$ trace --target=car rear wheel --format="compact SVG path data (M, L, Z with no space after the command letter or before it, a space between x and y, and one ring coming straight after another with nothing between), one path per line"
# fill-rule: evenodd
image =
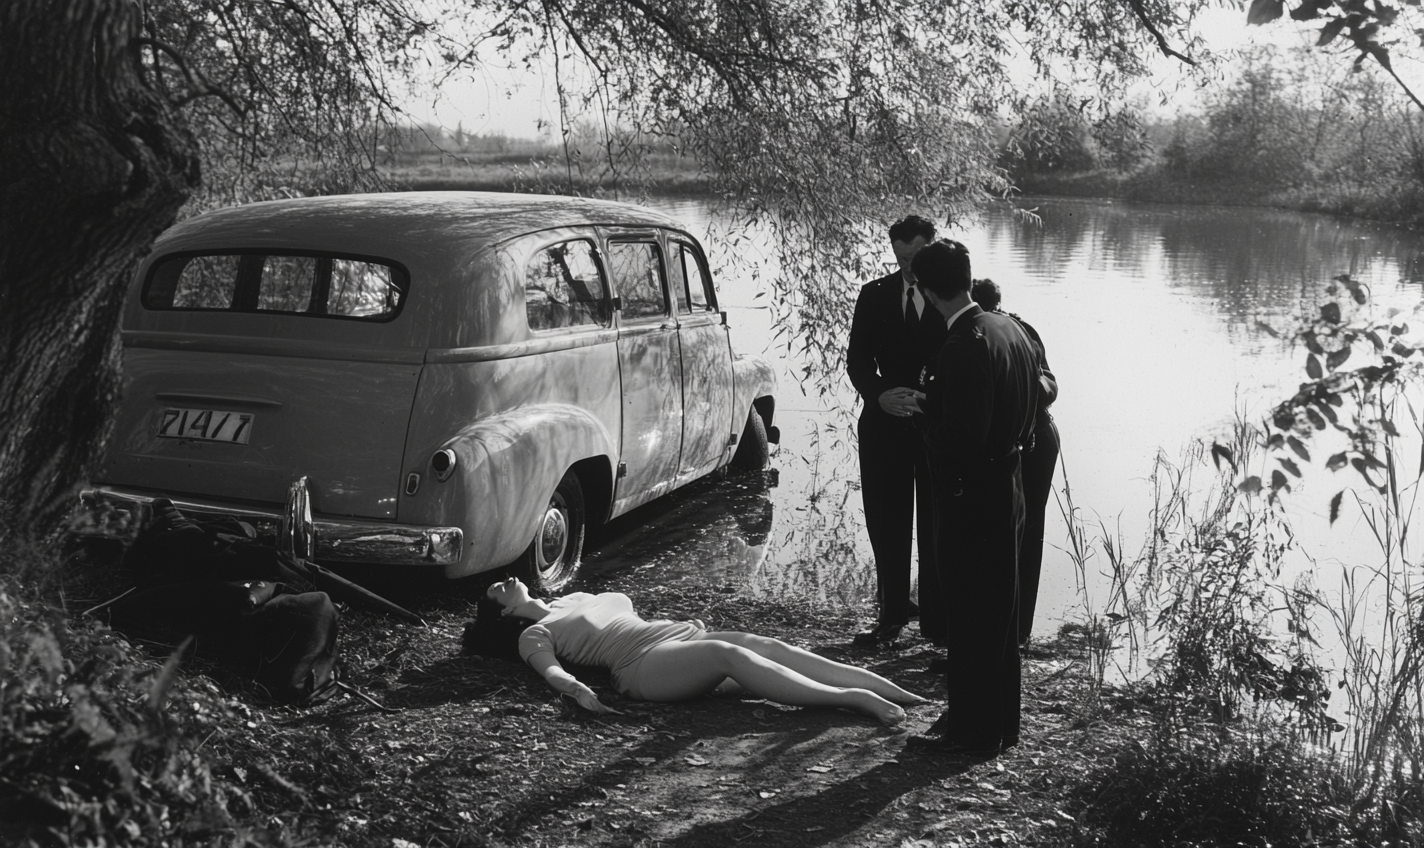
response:
M730 463L732 471L758 471L766 468L769 462L769 443L765 423L754 407L750 412L743 432L739 439L737 449Z
M521 578L532 589L555 590L567 584L573 577L580 563L586 527L584 501L578 477L571 471L566 473L556 488L540 518L532 541L520 561Z

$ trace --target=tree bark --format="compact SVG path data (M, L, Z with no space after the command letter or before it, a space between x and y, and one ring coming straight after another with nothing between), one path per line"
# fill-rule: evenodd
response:
M7 0L0 4L0 258L0 533L43 538L58 527L102 446L120 386L119 313L132 272L160 232L171 224L199 178L195 144L169 103L147 84L141 53L142 6L134 0Z

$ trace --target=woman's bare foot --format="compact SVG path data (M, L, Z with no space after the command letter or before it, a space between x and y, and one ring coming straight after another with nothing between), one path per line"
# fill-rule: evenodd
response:
M907 716L903 708L868 690L860 689L850 689L846 691L855 696L859 710L877 719L883 724L892 727L899 726L905 722Z
M875 687L872 691L889 701L905 706L916 706L930 702L928 699L904 689L886 680L883 685Z

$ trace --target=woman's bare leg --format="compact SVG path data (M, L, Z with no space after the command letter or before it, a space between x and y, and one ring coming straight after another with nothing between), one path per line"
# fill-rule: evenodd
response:
M728 642L745 648L818 682L831 686L867 689L895 703L906 705L926 703L928 699L905 690L887 679L866 669L837 662L773 638L737 631L706 632L701 638Z
M867 714L888 725L897 725L905 719L904 709L874 692L861 687L841 687L821 683L744 647L727 641L703 638L694 641L662 643L649 650L639 664L637 686L640 695L650 701L676 701L707 694L727 678L733 679L752 696L795 706L820 706L844 708Z

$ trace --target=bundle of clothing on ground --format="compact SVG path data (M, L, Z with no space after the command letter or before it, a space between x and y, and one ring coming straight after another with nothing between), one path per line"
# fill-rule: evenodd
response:
M182 514L167 498L153 501L153 520L125 553L124 564L134 576L135 587L97 609L112 626L139 640L177 647L191 636L194 653L241 674L274 701L301 704L323 701L337 691L339 613L328 592L296 589L309 583L309 567L274 547L256 542L252 527L228 518L196 520Z

